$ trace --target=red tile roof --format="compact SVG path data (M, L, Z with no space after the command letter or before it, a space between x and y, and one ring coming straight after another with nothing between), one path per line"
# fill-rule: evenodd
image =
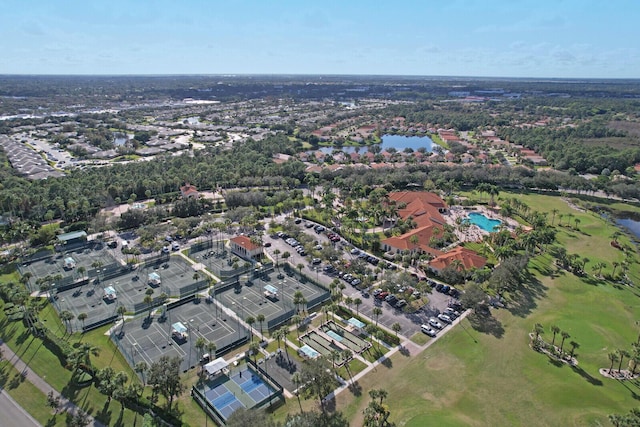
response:
M475 251L459 246L450 251L439 256L429 262L429 266L436 270L441 270L445 268L455 260L459 260L462 266L465 270L469 270L473 268L481 268L486 265L487 259L479 255Z
M244 248L248 251L252 251L258 249L260 246L257 245L251 241L249 237L245 236L237 236L230 239L235 244Z

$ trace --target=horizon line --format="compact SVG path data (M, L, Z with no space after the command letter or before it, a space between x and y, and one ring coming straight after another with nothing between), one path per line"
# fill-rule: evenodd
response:
M40 73L0 73L0 77L227 77L336 77L359 77L382 78L401 78L424 79L481 80L485 79L492 80L527 80L550 81L633 81L640 80L640 77L570 77L500 76L446 75L393 74L343 74L325 73L321 74L299 73L112 73L108 74L92 73L52 73L48 74Z

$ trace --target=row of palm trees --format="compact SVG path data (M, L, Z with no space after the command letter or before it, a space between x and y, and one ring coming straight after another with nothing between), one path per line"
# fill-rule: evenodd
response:
M616 362L618 362L617 374L620 374L623 362L625 358L628 359L628 366L631 367L631 375L634 376L636 375L636 370L640 365L640 342L636 342L631 344L633 350L629 351L625 349L619 349L614 352L608 353L608 358L610 362L610 366L608 370L609 375L613 373L613 367Z
M540 323L536 323L534 327L533 334L534 334L533 347L537 349L543 348L549 351L554 355L557 355L561 357L568 356L569 360L573 360L576 349L581 346L578 342L571 340L569 343L571 347L571 352L567 355L564 349L565 341L572 337L569 333L561 330L558 326L554 325L550 327L550 329L553 335L552 342L549 344L540 338L543 333L544 335L544 328ZM555 345L555 341L558 334L562 337L559 348Z

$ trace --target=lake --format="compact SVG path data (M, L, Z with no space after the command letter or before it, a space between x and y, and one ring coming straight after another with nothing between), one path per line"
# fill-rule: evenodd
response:
M420 148L426 148L427 152L431 152L434 145L433 141L428 136L413 136L391 135L382 135L382 143L374 145L381 148L381 152L390 148L394 148L399 151L402 151L406 148L410 148L416 151ZM359 147L349 146L339 147L323 147L319 150L328 154L335 150L340 150L346 153L356 152L356 147L361 154L367 152L370 146L363 146Z
M621 219L616 219L616 224L619 226L624 228L628 230L634 235L638 238L640 239L640 221L635 220L628 218L619 218Z

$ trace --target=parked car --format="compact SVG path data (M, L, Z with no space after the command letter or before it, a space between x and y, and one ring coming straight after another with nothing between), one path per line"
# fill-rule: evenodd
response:
M270 242L266 242L262 245L265 247L271 247L271 243Z
M375 297L378 298L380 300L384 300L389 294L388 292L384 291L382 292L381 292Z
M323 261L319 258L313 258L311 263L314 265L317 265L321 263Z
M400 309L401 309L407 305L407 301L405 299L401 299L395 303L395 308Z
M426 334L432 337L435 337L437 333L436 330L435 330L427 325L423 324L422 326L421 324L421 331Z
M440 314L436 317L442 321L447 323L451 323L452 321L451 317L445 314Z
M438 329L442 329L443 327L443 326L438 320L434 318L430 318L428 321L429 325L430 325Z
M458 317L459 317L460 313L450 307L446 307L448 308L445 308L444 313L445 314L454 319Z
M354 280L350 283L354 286L356 286L360 284L361 282L361 280L356 278L357 279L352 279Z

